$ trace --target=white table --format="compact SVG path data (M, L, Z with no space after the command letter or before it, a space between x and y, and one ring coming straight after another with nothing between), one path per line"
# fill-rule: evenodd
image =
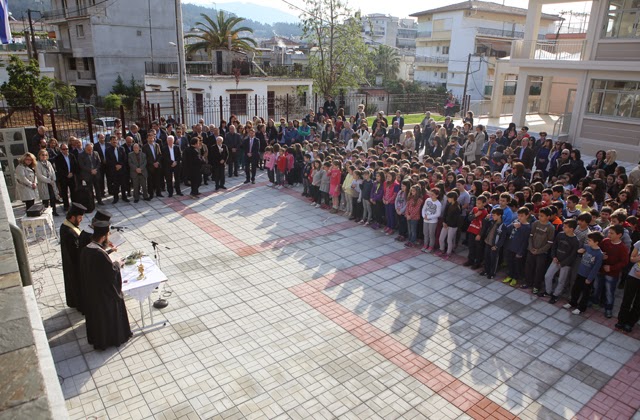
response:
M143 256L141 260L144 267L144 272L145 278L141 280L137 279L139 275L138 268L140 260L136 261L136 263L131 265L125 265L121 270L122 282L123 280L122 289L123 293L139 301L140 305L142 321L142 326L145 327L145 320L143 302L148 299L149 301L149 312L152 326L153 324L153 314L150 296L153 291L163 282L169 280L166 276L155 263L153 259L147 256Z
M40 217L30 217L24 216L19 219L21 223L22 230L25 237L25 244L27 248L27 252L29 252L28 239L31 235L35 241L38 235L38 228L41 227L44 235L48 253L49 249L49 237L47 233L47 227L51 232L51 238L59 239L52 213L52 208L49 207L44 210Z

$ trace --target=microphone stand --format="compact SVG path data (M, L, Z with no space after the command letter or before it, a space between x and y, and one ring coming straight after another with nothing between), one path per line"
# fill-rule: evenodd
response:
M166 246L162 245L155 241L149 240L154 250L154 258L157 266L161 269L160 258L160 251L159 249L161 246L169 250L170 248ZM169 303L167 299L162 298L163 292L159 291L159 295L157 300L153 304L154 308L161 309L167 307ZM163 283L162 288L164 292L164 285Z

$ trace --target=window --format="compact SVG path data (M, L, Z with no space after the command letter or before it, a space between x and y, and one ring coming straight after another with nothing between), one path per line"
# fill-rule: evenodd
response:
M590 96L587 111L588 114L592 114L613 117L629 118L640 119L640 83L635 81L592 80Z
M448 55L449 53L449 46L443 46L442 48L442 52L444 55Z
M70 58L69 59L69 70L77 70L77 68L76 59L72 57Z
M440 74L440 78L442 79L446 79L447 77L447 72L441 72Z
M142 36L142 32L141 30L137 30L136 33L137 36L140 37Z
M84 59L83 57L83 69L86 70L90 70L90 58L85 57Z
M82 25L76 25L76 34L78 38L84 38L84 26Z
M200 114L200 115L204 114L204 98L202 93L196 93L194 94L196 110L196 114Z
M451 76L449 77L454 78L455 77L455 73L451 73Z
M230 113L237 115L247 115L247 94L229 94L230 102Z
M636 38L640 37L640 0L609 0L608 18L605 22L603 38Z

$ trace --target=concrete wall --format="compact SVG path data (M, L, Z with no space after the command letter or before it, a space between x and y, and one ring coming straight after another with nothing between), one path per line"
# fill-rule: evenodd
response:
M23 288L9 225L16 223L4 178L0 171L0 418L13 419L67 419L68 415L40 315L37 306L32 285Z

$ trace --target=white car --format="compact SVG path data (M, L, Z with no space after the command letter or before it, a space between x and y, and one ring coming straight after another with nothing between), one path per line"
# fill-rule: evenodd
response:
M98 133L111 134L115 126L115 120L118 118L112 117L100 117L94 119L93 123L94 133Z

